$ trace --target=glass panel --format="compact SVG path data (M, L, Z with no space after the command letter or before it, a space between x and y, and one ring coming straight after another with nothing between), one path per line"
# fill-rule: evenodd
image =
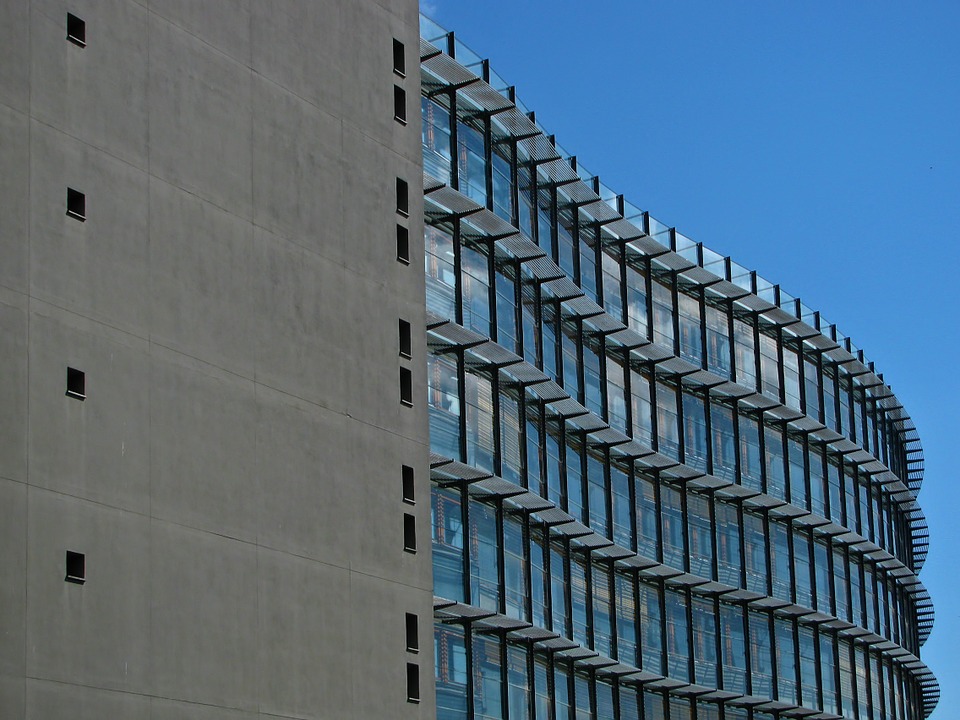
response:
M601 566L595 564L591 566L592 582L593 628L593 649L603 655L608 656L613 656L611 610L611 602L609 582L609 573Z
M650 559L658 559L657 525L658 517L656 502L654 481L645 475L636 474L637 552Z
M676 388L669 385L658 382L656 383L657 401L658 451L673 458L679 459L677 395Z
M630 373L631 393L631 405L633 425L633 437L639 442L651 447L653 446L652 430L653 426L653 407L651 401L651 382L649 376L645 373L641 373L631 369Z
M758 491L762 491L762 469L759 433L759 426L756 419L741 412L738 419L740 435L739 439L740 481L743 486Z
M808 505L806 486L805 455L803 443L793 438L788 438L788 454L790 489L790 502L798 507L806 509Z
M530 685L527 668L527 655L525 649L508 644L507 652L508 709L511 718L524 718L529 716Z
M534 212L533 187L531 171L525 165L519 165L517 171L519 204L518 209L518 229L527 237L533 239L535 235L533 224Z
M456 280L453 237L445 231L429 225L424 225L425 255L426 295L427 309L443 317L451 319L456 319Z
M492 175L493 187L493 212L508 222L513 223L513 202L511 172L511 162L495 151L492 156L493 171ZM509 153L509 148L504 150Z
M639 593L640 627L642 643L642 669L662 675L662 648L663 634L661 628L661 592L658 588L639 581L638 586Z
M546 659L541 657L536 657L534 667L535 699L535 720L551 720L552 698L548 684L549 668Z
M495 612L500 612L499 595L500 581L498 563L498 535L495 509L486 505L472 502L469 507L471 532L470 555L471 583L471 604Z
M819 638L820 650L821 683L823 696L823 708L827 713L840 714L840 709L837 697L836 676L835 650L832 638L821 631Z
M458 155L458 190L465 195L481 205L487 206L485 145L482 133L462 122L458 122L457 129Z
M723 688L733 692L742 693L746 691L746 647L744 629L744 617L742 608L720 603L720 614L723 667Z
M760 343L759 347L760 351L762 386L762 392L775 399L780 399L779 364L777 346L777 339L761 332L759 336Z
M437 623L434 628L434 659L436 690L437 720L460 720L467 715L467 681L468 677L465 641L463 628L455 625L445 625Z
M713 559L712 530L710 520L710 501L707 497L688 491L687 497L688 541L690 566L688 571L705 578L713 578Z
M687 600L684 594L667 588L664 593L666 625L666 637L668 660L668 675L673 678L689 681L689 640L687 618Z
M472 641L473 645L474 713L475 720L503 720L503 709L500 646L498 639L473 634Z
M783 353L784 395L786 405L798 411L801 409L800 394L799 356L796 350L784 346Z
M750 637L752 689L753 696L772 697L773 693L772 657L768 615L752 611L748 613Z
M713 602L696 596L692 600L692 622L695 677L695 682L710 687L718 687L716 646L717 636Z
M746 569L747 589L767 595L767 538L762 518L744 511L743 516L744 545Z
M424 171L445 184L449 185L451 180L451 125L449 111L423 96L421 100L422 126L422 139Z
M627 321L630 328L644 337L648 337L648 315L646 281L644 272L629 264L625 268L626 275Z
M596 226L592 223L581 213L580 216L581 222L579 226L579 250L580 254L579 283L581 288L590 299L599 304L601 301L597 291L597 233Z
M571 697L572 687L570 679L570 672L565 663L561 662L557 662L554 666L554 693L556 708L556 716L557 720L567 720L571 717L570 713L572 708Z
M500 405L500 444L501 448L500 461L500 476L517 484L522 484L521 438L520 427L520 405L512 389L506 393L501 386Z
M674 332L673 319L674 315L673 304L672 279L668 277L658 277L653 279L652 287L653 293L653 341L670 349L674 348Z
M621 292L621 264L620 257L622 252L619 247L604 247L601 253L601 260L603 291L603 303L605 312L618 320L623 320L623 302Z
M773 596L788 602L792 602L790 564L788 532L787 528L778 522L769 522L769 536L772 577L772 590Z
M608 496L605 479L605 466L603 458L596 455L592 452L587 453L587 479L589 514L589 526L596 532L606 537L610 535L608 524L606 500Z
M459 601L464 601L464 565L463 520L460 494L458 490L433 485L431 489L431 518L433 561L434 595Z
M482 251L464 243L461 248L462 309L464 326L488 337L491 335L490 318L490 286L488 259L487 255Z
M701 397L687 393L682 393L683 409L684 443L685 452L684 459L685 464L703 472L707 472L707 437L704 401Z
M715 401L711 401L710 409L712 442L711 446L712 454L712 475L731 481L735 480L736 468L735 437L734 433L733 414L731 409Z
M467 463L494 472L494 425L493 388L490 379L481 375L466 374L464 379L465 385L465 406Z
M607 411L607 420L612 427L624 433L628 433L625 393L625 374L624 367L618 362L620 358L606 356L606 369L607 381L606 385L607 397L606 407Z
M542 533L538 530L531 531L530 552L531 594L531 621L536 627L547 628L547 595L549 579L546 572L546 558L544 548L544 538Z
M809 707L820 707L816 674L817 668L814 633L812 629L801 625L798 629L798 652L800 668L802 703Z
M567 443L565 455L566 459L566 511L579 521L584 522L588 521L584 514L584 503L583 499L584 487L584 481L581 452L582 446L571 434L566 437Z
M787 620L775 618L774 622L776 642L776 651L778 674L779 700L792 703L798 703L796 680L796 657L792 624Z
M637 655L637 610L634 597L634 584L630 577L616 572L614 576L616 597L614 605L616 612L618 658L621 663L640 666L640 659Z
M454 459L460 459L460 412L459 385L456 362L447 356L427 355L428 402L430 433L430 445L432 451Z
M730 340L728 326L728 316L725 310L707 304L705 310L707 365L707 369L722 377L731 379L730 346Z
M588 338L584 338L582 343L583 355L584 390L584 403L586 407L597 415L602 417L604 408L601 388L600 357L603 353L603 347L594 345L595 338L591 338L592 342L588 342Z
M740 587L741 581L740 524L736 506L725 503L715 503L715 510L717 544L718 580L734 587Z
M682 502L680 491L668 485L661 485L660 492L663 553L663 563L680 570L684 569L684 556Z
M505 615L518 619L526 619L526 562L523 533L523 526L520 520L509 515L504 518L503 536L504 570L504 579Z
M794 584L796 596L795 602L805 607L813 607L812 585L811 580L810 539L804 534L797 531L794 535L794 567L795 573Z
M754 329L753 325L736 317L733 322L734 328L734 344L736 356L736 379L738 383L752 389L757 389Z
M777 498L786 500L784 453L782 431L776 428L768 426L764 428L765 450L766 489L767 493Z
M586 569L583 559L577 554L572 554L570 561L570 588L573 640L585 647L589 647L587 612L587 582Z
M806 415L819 420L821 407L820 400L819 375L816 363L810 360L805 358L803 363L804 375L804 379L805 411Z
M679 344L680 356L697 366L702 366L701 328L699 299L680 291L677 300L678 304Z
M571 211L567 206L558 210L557 242L558 250L557 263L567 276L571 278L575 278L574 253L573 228L574 221Z
M551 544L550 552L551 592L550 603L552 618L552 630L559 635L569 638L569 631L567 627L568 616L566 594L567 584L565 576L566 551Z
M534 408L527 407L525 425L525 458L526 486L532 491L543 496L547 495L546 491L541 487L541 460L540 456L541 438L539 419Z
M497 329L496 342L512 352L520 352L517 329L517 310L515 276L515 268L508 264L498 267L495 274L496 293Z
M619 545L629 549L633 549L632 532L633 525L632 516L632 504L630 494L630 478L618 465L611 464L610 468L613 535L612 539Z

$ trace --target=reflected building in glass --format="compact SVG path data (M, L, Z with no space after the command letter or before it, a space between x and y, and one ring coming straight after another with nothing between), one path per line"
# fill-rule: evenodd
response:
M920 443L910 418L865 355L822 316L765 279L666 226L604 185L558 145L489 65L445 30L421 16L421 57L429 412L431 451L435 671L438 717L483 719L764 720L801 717L900 720L927 717L939 699L938 683L918 656L934 622L931 600L917 576L927 553L927 529L916 499L924 469Z

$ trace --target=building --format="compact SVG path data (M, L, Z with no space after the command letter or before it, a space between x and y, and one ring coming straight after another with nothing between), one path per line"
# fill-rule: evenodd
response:
M913 424L872 363L835 326L764 278L654 219L583 170L536 121L487 62L443 28L422 17L421 35L428 369L432 480L437 708L439 718L668 718L672 720L771 720L778 717L923 718L933 710L940 690L918 654L933 625L931 600L916 577L926 555L928 531L915 499L922 476L922 452Z
M933 622L930 601L917 577L925 554L925 525L916 502L923 461L912 422L860 350L776 286L657 222L587 174L548 137L486 63L418 13L414 0L308 0L262 3L108 0L11 0L0 5L0 347L0 685L0 718L21 719L473 718L564 717L757 720L813 716L878 720L923 718L937 702L937 682L917 656Z
M423 343L408 360L398 354L400 319L420 338L424 332L423 276L418 266L399 263L394 252L397 178L419 187L421 170L419 127L395 119L395 95L415 109L419 93L416 2L344 0L255 3L110 0L0 3L0 330L3 365L0 428L0 716L5 720L72 718L433 718L431 653L411 651L430 642L432 588L429 546L429 459L425 403L402 404L397 386L402 371L418 401L426 395ZM402 221L419 257L422 223L417 193Z

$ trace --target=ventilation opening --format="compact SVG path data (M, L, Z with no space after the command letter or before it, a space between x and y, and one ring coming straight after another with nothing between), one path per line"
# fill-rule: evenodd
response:
M404 550L414 554L417 550L416 523L415 515L404 513Z
M72 188L67 188L67 215L81 221L85 221L86 217L85 210L85 194Z
M411 326L409 322L401 319L399 321L399 352L402 357L407 358L412 358L412 337Z
M406 642L406 649L410 652L419 652L419 644L418 615L411 613L406 613L405 618Z
M85 21L69 12L67 15L67 39L80 47L85 47Z
M71 551L66 551L66 572L65 581L81 584L85 583L85 554Z
M68 396L83 400L85 399L85 373L75 368L67 367L67 388L66 393Z
M407 698L408 702L420 703L419 665L413 663L407 663Z
M400 178L396 178L397 213L405 217L409 215L409 196L408 183L404 180Z
M402 403L407 406L413 406L412 376L412 371L407 368L400 368L400 398Z
M404 502L412 505L415 504L415 495L414 470L411 466L402 465L402 498Z
M404 44L395 38L393 40L393 69L396 74L402 77L405 77L405 53Z
M409 236L408 229L398 223L397 228L397 260L405 264L409 264L410 260L409 243Z
M404 125L408 124L407 123L406 94L403 88L395 85L394 90L394 117L396 121Z

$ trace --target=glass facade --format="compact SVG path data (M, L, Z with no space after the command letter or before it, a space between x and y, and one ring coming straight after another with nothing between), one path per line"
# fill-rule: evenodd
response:
M767 720L819 712L860 720L922 718L933 706L932 677L917 657L929 631L929 598L916 579L926 549L914 496L919 483L918 444L902 408L853 344L777 287L641 213L584 172L515 103L477 78L467 82L446 54L426 53L422 68L428 328L428 407L434 463L432 504L438 716L442 718L638 718Z

